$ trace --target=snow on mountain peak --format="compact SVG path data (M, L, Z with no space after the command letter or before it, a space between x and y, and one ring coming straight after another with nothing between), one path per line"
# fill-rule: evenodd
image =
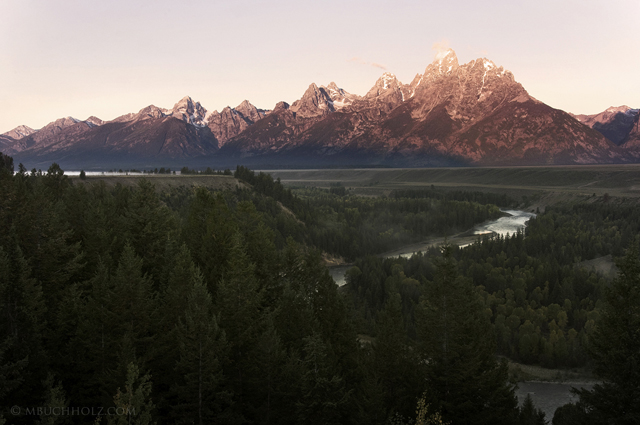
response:
M21 125L5 133L3 133L3 135L11 137L14 139L18 140L24 137L26 137L36 132L38 130L31 129L30 127L23 125Z
M486 71L496 68L496 65L491 61L485 58L483 58L483 64Z
M171 116L184 121L197 127L205 127L206 125L207 112L205 108L201 106L199 102L194 102L190 96L186 96L176 103L171 111L169 111Z
M614 113L621 112L625 113L629 110L632 109L626 105L623 105L618 107L613 107L613 106L606 109L605 112Z
M441 50L436 54L435 59L435 61L441 61L448 56L451 55L455 56L455 53L452 48L451 50L450 48L445 50Z
M347 92L343 89L338 86L335 82L331 82L326 86L321 86L325 91L331 100L335 110L338 110L350 105L355 100L361 96L354 95Z
M434 60L426 69L424 75L428 80L432 80L440 76L448 75L455 71L459 66L457 57L453 49L446 49L448 50L438 51Z
M104 122L104 121L94 116L91 116L84 121L84 122L91 127L94 127L102 125Z
M385 72L382 76L381 78L383 82L383 89L386 89L385 90L389 88L394 84L392 83L398 83L398 81L395 75L391 73L387 72Z

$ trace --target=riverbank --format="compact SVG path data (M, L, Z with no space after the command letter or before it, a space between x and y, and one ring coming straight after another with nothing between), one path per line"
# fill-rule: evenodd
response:
M509 373L510 380L513 382L541 382L552 383L581 384L593 384L598 382L594 375L587 368L565 369L549 369L535 365L529 365L508 361Z
M517 384L515 392L519 404L522 405L527 396L530 396L535 406L545 413L545 418L550 425L557 408L569 403L577 401L578 397L571 392L572 388L590 390L594 387L592 383L568 383L546 382L522 382Z
M446 243L463 247L474 243L480 238L486 235L498 235L505 236L509 234L514 234L520 229L524 229L528 220L536 215L526 211L508 209L510 210L503 210L504 215L498 219L485 221L465 231L452 236L444 237L434 237L421 242L409 244L396 249L379 254L378 256L384 258L389 258L402 257L409 258L418 252L425 252L430 248L442 245ZM330 274L338 286L346 285L345 274L352 266L352 263L332 264L327 262Z

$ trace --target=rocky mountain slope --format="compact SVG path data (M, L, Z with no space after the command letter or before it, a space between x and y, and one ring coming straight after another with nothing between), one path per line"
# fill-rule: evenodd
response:
M21 125L7 132L2 134L2 136L7 136L17 140L30 135L37 131L29 127L24 125Z
M68 117L56 121L39 130L19 138L3 136L0 147L12 153L17 161L44 163L48 161L65 162L78 167L87 162L97 166L125 161L138 164L166 161L186 165L198 163L233 165L239 163L280 166L369 165L408 166L578 164L636 161L633 128L637 134L637 110L614 110L595 116L574 116L540 102L529 95L509 71L484 58L460 65L453 49L443 52L408 84L403 84L392 73L384 73L363 97L348 93L333 82L326 86L310 85L300 99L290 104L281 101L270 111L259 109L246 100L234 108L210 112L187 96L168 109L150 106L107 122L94 117L82 121ZM628 127L627 137L620 138Z
M624 105L619 107L611 107L600 113L591 115L571 115L584 124L598 131L611 141L617 145L622 145L627 139L632 130L634 125L637 121L640 114L640 109L634 109Z
M479 59L460 66L454 52L450 50L442 54L409 84L402 84L393 74L385 73L365 96L338 110L333 110L322 91L313 83L300 100L290 107L280 104L270 116L228 142L221 152L247 158L280 156L302 161L312 157L329 162L424 166L435 165L502 165L588 163L626 161L625 153L597 132L579 122L566 113L548 106L531 97L509 72L486 59Z
M640 157L640 113L636 113L635 119L632 123L631 127L624 141L622 146L627 149L632 150L637 157Z
M101 164L140 164L147 160L180 161L209 156L216 152L220 144L239 133L264 116L266 111L258 109L246 100L236 108L225 108L221 114L216 111L210 113L196 101L187 96L175 104L172 109L165 109L150 105L135 113L129 113L107 122L93 116L84 121L69 117L57 120L21 139L7 138L0 142L4 152L14 155L18 160L45 164L52 161L75 165L85 163L97 166Z

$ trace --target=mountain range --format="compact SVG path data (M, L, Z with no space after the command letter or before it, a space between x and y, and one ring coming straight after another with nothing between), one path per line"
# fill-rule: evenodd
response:
M37 131L22 125L0 136L0 150L28 166L46 166L54 161L67 168L97 169L114 167L183 166L233 166L240 164L265 167L362 166L479 166L616 163L637 162L640 158L639 110L624 106L607 110L595 115L573 115L547 105L530 96L509 71L485 58L460 65L454 50L443 51L407 85L390 73L384 73L364 96L348 93L333 82L325 86L310 85L300 99L290 104L279 101L272 110L259 109L246 100L236 107L211 112L187 96L168 109L150 106L105 122L93 116L83 121L70 117L60 118Z

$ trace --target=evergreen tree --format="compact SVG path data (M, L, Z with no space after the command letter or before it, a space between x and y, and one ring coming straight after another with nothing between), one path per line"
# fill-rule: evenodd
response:
M336 368L331 363L330 355L325 344L317 333L305 339L304 358L303 364L306 370L301 383L302 398L298 405L298 417L299 423L328 425L333 424L344 424L348 415L349 400L352 395L341 376L336 373Z
M71 344L70 352L75 353L80 367L85 378L77 388L78 392L70 395L73 399L88 403L97 403L107 405L119 382L126 379L128 365L132 363L144 364L153 357L156 349L154 332L157 321L156 293L152 290L152 281L142 270L142 259L136 256L132 247L127 244L122 252L118 266L113 275L103 265L92 280L90 294L81 310L78 332Z
M113 400L115 407L115 415L110 416L108 420L108 425L155 425L151 413L155 407L151 399L151 392L152 388L151 377L147 374L141 377L138 366L134 363L130 363L127 368L124 390L123 392L119 386Z
M628 251L623 260L618 263L620 273L605 293L606 303L591 342L594 371L604 382L595 385L591 391L582 389L576 392L580 395L579 409L587 412L587 423L612 423L624 425L640 424L640 349L640 253L636 241Z
M266 318L266 328L259 337L256 349L256 369L262 372L252 381L258 391L256 397L255 416L260 423L267 424L282 424L295 423L295 400L299 399L297 391L301 377L299 360L296 356L290 357L282 343L274 324L271 313Z
M384 404L387 410L387 416L392 417L398 414L406 418L410 418L415 407L415 401L423 390L424 383L420 382L419 363L412 350L407 344L405 328L403 322L400 294L393 294L387 302L384 309L378 316L376 339L374 343L375 367L376 375L380 379L382 388L384 388Z
M53 375L50 373L44 383L45 389L45 397L43 407L43 414L41 414L39 424L42 425L54 425L64 420L63 416L59 414L61 413L63 408L69 405L66 399L64 390L61 383L59 382L55 384Z
M420 342L420 353L424 359L427 384L427 402L442 414L443 419L455 425L468 423L481 424L511 424L516 420L517 404L513 388L509 383L506 362L498 362L495 356L495 345L490 322L478 293L469 281L459 276L449 245L442 248L442 258L438 260L435 280L427 284L426 293L421 302L418 327Z
M177 224L166 207L161 202L155 191L155 187L147 179L141 179L133 193L124 218L124 223L128 240L138 256L143 259L143 272L160 278L163 268L166 243L172 232L177 232Z
M0 245L0 356L2 361L0 365L0 380L3 384L0 388L0 400L5 401L2 397L11 394L14 400L20 400L26 403L37 403L42 392L40 383L46 378L48 359L43 342L46 329L45 315L46 311L41 285L35 279L31 278L28 264L14 238L14 245L10 246L8 252Z
M12 174L14 170L14 167L13 158L0 152L0 174L5 173L8 175Z
M253 387L250 383L262 372L256 369L256 350L258 339L264 329L264 313L262 309L263 293L255 276L255 265L251 263L244 247L241 233L236 233L232 238L228 264L223 279L219 282L216 300L216 309L220 315L220 326L225 332L229 343L230 355L228 366L228 376L232 391L236 397L237 405L236 409L243 414L247 413Z
M117 353L119 361L119 376L124 377L128 373L126 368L132 363L144 365L146 361L153 357L155 335L153 333L157 310L155 293L152 288L153 282L151 278L143 272L143 260L135 255L133 248L127 244L122 252L119 264L110 282L112 292L108 293L109 297L107 301L109 322L109 332L113 350ZM113 378L118 378L118 372L114 371Z
M201 424L218 422L226 405L230 404L231 394L224 392L222 384L224 379L222 367L227 354L227 346L223 331L219 329L213 310L212 299L200 277L192 286L187 297L188 303L174 333L179 352L179 358L175 367L177 381L172 389L176 400L173 404L172 413L176 419L176 423L190 423Z
M530 395L528 393L522 405L519 409L518 421L518 425L546 425L545 414L542 410L536 408Z
M190 204L186 222L182 229L182 238L189 248L197 265L203 273L210 293L217 294L217 285L222 277L229 262L233 236L237 231L237 224L232 212L227 205L223 197L219 195L214 197L211 193L204 188L198 188Z

